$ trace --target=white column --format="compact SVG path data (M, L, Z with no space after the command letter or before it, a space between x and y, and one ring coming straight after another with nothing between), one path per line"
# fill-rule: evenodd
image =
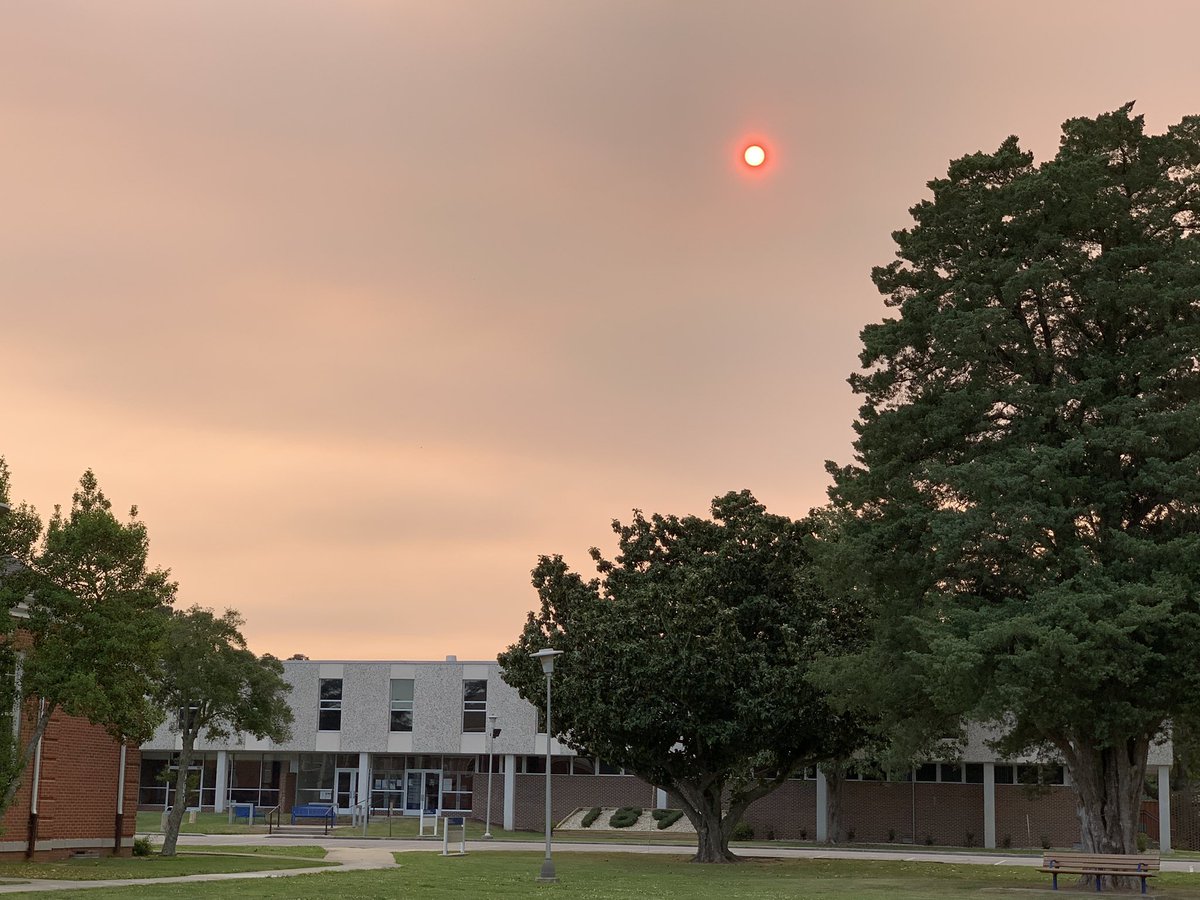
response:
M504 755L503 825L504 830L513 832L515 817L515 782L516 756L512 754Z
M983 802L984 824L983 835L985 848L992 849L996 848L995 782L995 770L993 762L985 762L983 766Z
M217 751L216 766L214 811L218 813L224 812L228 793L228 753L224 750Z
M656 789L655 796L656 809L666 809L668 804L667 793L664 789Z
M1170 795L1170 766L1160 765L1158 769L1159 824L1159 834L1160 852L1166 853L1171 851Z
M357 795L353 801L357 803L368 798L370 794L370 756L369 752L360 752L359 757L359 766L357 788Z
M827 828L828 817L827 806L827 783L823 771L818 767L816 771L816 841L821 844L828 839Z

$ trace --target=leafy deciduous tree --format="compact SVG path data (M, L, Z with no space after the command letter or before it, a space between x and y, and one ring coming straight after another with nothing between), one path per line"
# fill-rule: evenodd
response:
M175 611L167 626L167 638L155 698L168 715L177 715L175 729L182 735L175 789L175 802L168 817L162 855L173 857L188 795L187 777L198 737L203 733L208 740L219 740L241 731L279 742L287 740L293 715L285 697L291 688L283 679L283 664L270 654L258 657L248 649L240 630L244 619L234 610L226 610L222 617L196 605L185 611Z
M835 712L808 679L809 662L817 652L826 652L847 629L840 610L829 607L810 574L807 524L769 513L745 490L714 499L711 519L636 514L628 526L614 521L620 552L611 562L592 549L600 578L585 581L557 556L541 558L532 574L542 607L530 615L520 639L499 657L505 679L533 704L545 707L544 677L530 653L549 646L566 652L554 673L555 734L571 746L621 766L665 790L697 828L699 862L723 862L737 859L727 848L731 833L749 804L778 787L801 766L851 752L860 733L854 717Z
M149 697L162 631L175 589L166 570L147 568L148 535L134 507L126 524L118 521L90 469L82 477L68 514L57 507L38 548L34 549L41 523L33 510L22 504L3 530L7 549L20 563L5 579L8 611L23 599L20 622L4 621L6 651L19 653L19 688L22 699L37 699L33 727L11 751L0 801L0 810L10 806L25 769L55 710L104 726L117 741L139 742L149 737L161 716Z

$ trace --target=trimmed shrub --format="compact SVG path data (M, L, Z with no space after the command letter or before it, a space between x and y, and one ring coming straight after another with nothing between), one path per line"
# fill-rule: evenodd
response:
M661 809L652 810L652 817L656 820L658 829L662 830L668 828L680 819L683 815L682 810Z
M152 855L153 851L153 846L149 838L144 837L134 839L131 850L133 856L143 857Z
M743 841L752 840L754 837L754 828L749 823L743 822L739 822L734 828L731 833L731 840Z
M601 807L592 807L589 812L585 814L581 821L581 826L584 828L589 828L601 814Z
M618 809L611 817L609 821L610 827L617 828L627 828L633 826L638 820L642 814L643 808L627 806Z

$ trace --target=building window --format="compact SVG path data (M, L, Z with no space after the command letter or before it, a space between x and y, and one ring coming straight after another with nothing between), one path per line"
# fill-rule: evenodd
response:
M1001 764L997 763L994 768L994 779L996 784L1015 784L1014 773L1014 767L1010 764Z
M926 763L917 767L915 778L916 782L937 782L937 763Z
M967 763L965 766L965 783L982 784L984 781L984 767L982 763Z
M463 683L463 710L462 729L463 733L484 733L486 728L487 680L465 679Z
M199 711L199 705L189 705L186 709L182 706L177 709L176 728L177 732L183 732L186 730L195 730L197 723L197 718Z
M413 732L413 699L414 683L413 679L392 679L391 683L390 708L390 732Z
M319 714L318 731L340 731L341 727L343 684L343 680L339 679L320 679L319 684Z
M544 774L546 770L545 765L546 761L544 756L525 756L525 766L524 770L526 774Z
M941 774L940 781L950 783L960 783L963 781L962 768L959 764L945 763L940 763Z

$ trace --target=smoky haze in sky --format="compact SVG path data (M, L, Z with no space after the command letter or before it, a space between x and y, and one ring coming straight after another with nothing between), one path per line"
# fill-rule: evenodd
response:
M749 487L772 511L798 517L825 500L824 460L849 461L855 402L844 379L857 365L859 328L885 314L868 272L893 258L891 235L950 158L993 148L1014 132L1041 160L1055 151L1060 122L1134 101L1154 132L1200 110L1197 4L880 2L301 2L14 2L0 9L0 450L13 469L14 495L49 513L90 465L118 509L137 503L150 530L153 558L179 579L181 603L241 609L256 651L321 658L489 658L515 638L536 598L528 579L538 554L559 552L587 574L587 547L614 548L609 521L632 510L704 514L713 495ZM767 171L751 178L737 162L746 136L762 136L771 155Z

